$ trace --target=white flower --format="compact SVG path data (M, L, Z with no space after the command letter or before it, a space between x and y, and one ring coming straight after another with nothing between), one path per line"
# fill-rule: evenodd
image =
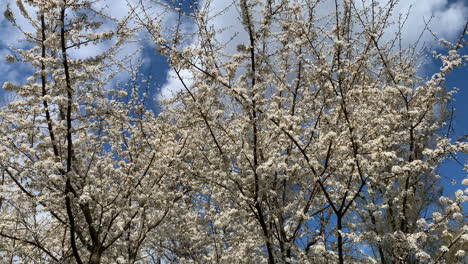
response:
M434 212L432 215L433 219L436 221L438 221L442 219L442 215L438 212Z
M430 259L431 258L429 254L424 251L420 250L421 251L418 251L415 255L418 260L422 261L426 261Z
M325 246L324 247L323 243L320 242L318 243L317 244L313 246L313 250L317 253L321 253L325 251L326 251Z
M6 61L11 63L16 62L16 58L15 57L11 55L7 55L6 57Z
M465 251L463 250L458 250L455 255L457 257L464 257L465 255Z
M6 91L10 91L15 89L17 86L14 85L10 82L6 82L4 83L2 88Z
M468 178L464 178L466 179L463 179L461 183L463 184L461 185L468 185Z
M417 224L419 228L421 228L425 227L427 223L426 223L425 219L421 218L417 220L416 224Z
M464 234L463 235L462 234L460 238L463 242L467 242L468 240L468 234Z
M442 246L438 249L442 252L448 252L449 250L450 249L446 246L444 245Z

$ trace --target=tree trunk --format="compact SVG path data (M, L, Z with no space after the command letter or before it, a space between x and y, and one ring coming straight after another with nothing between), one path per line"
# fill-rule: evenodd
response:
M339 263L342 264L344 263L343 248L343 238L341 233L342 229L342 216L338 214L337 217L337 240L338 246L337 244L338 249Z

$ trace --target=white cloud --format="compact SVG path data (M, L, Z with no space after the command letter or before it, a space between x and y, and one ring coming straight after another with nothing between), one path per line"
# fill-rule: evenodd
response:
M101 1L95 2L93 5L95 9L100 10L101 10L112 17L113 18L120 20L124 18L128 15L131 6L132 7L137 7L138 5L138 1L136 0L103 0Z
M184 86L183 85L179 79L175 71L171 69L167 74L167 81L165 85L163 86L158 94L156 99L160 100L164 100L172 98L175 95L179 92L185 90ZM186 70L183 70L179 73L182 78L184 82L187 87L191 86L193 82L192 78L192 74L191 72Z
M5 18L4 13L8 6L9 6L14 15L15 20L17 25L22 28L26 32L33 32L34 28L29 21L20 14L20 11L15 1L11 0L0 0L5 2L0 5L0 31L4 37L0 38L0 43L7 46L12 45L16 47L24 46L24 42L18 42L22 39L25 39L21 31L13 26L10 21ZM25 9L30 15L34 13L35 9L29 5L24 4Z
M454 3L451 3L447 0L414 0L410 1L401 1L394 12L404 14L410 9L410 14L403 30L403 45L407 46L415 42L424 28L425 26L425 21L431 20L429 24L429 29L436 33L441 37L448 40L454 40L460 35L467 17L468 11L468 7L466 2L460 0ZM436 41L430 32L425 32L420 40L430 46L435 45Z

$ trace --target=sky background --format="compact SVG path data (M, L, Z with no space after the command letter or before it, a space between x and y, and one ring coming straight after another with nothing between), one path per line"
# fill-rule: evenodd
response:
M403 44L408 44L415 41L424 27L424 20L433 16L430 26L431 30L438 33L440 37L453 41L459 36L468 18L468 0L402 0L395 12L405 13L410 7L411 14L403 32ZM158 99L167 97L181 88L175 79L174 72L170 70L165 58L157 54L156 47L152 44L147 35L141 34L139 42L130 43L125 46L122 52L123 54L134 52L133 60L142 64L139 72L144 76L152 76L148 91L149 96L148 107L159 113ZM22 41L23 37L20 31L13 27L3 16L7 3L10 3L14 13L19 14L14 0L0 0L0 88L6 80L20 85L32 73L32 69L27 65L19 63L6 63L5 55L12 54L8 47L27 48L28 44ZM468 80L468 67L465 65L451 73L446 84L449 89L460 89L451 105L455 110L453 118L451 137L455 140L468 133L468 88L466 84ZM458 162L448 160L441 165L439 170L444 182L445 189L447 194L463 187L459 184L463 178L467 178L467 173ZM234 33L242 31L239 22L237 9L231 7L213 20L212 25L216 28L229 28L218 37L220 41L226 40ZM106 12L117 18L123 18L127 13L129 3L136 6L137 0L104 0L98 7L105 8ZM72 52L71 57L76 58L83 58L95 55L106 49L106 43L98 46L92 45ZM163 21L164 26L173 26L177 16L160 5L149 4L149 10L155 14L165 13ZM430 60L420 73L428 77L440 66L437 62ZM222 10L232 2L232 0L214 0L211 5L213 12ZM12 95L0 89L0 103L3 105L13 99ZM421 38L426 45L435 47L436 42L428 32ZM27 31L33 31L31 26L18 15L17 22ZM243 41L243 35L239 34L237 39L232 42L228 48L234 49L237 45ZM461 155L457 157L462 164L467 161L468 155ZM189 0L184 0L180 7L187 10ZM124 83L130 76L124 74L118 77ZM184 25L186 31L190 31L192 26L189 22ZM462 54L468 55L468 48L463 48ZM328 8L325 4L321 10L325 13Z

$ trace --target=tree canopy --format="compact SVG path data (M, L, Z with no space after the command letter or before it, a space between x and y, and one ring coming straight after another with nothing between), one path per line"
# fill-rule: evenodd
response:
M442 132L450 118L447 106L457 94L444 84L450 71L466 64L467 56L460 53L465 42L466 25L455 42L439 40L441 47L432 55L440 61L440 69L428 77L421 76L422 58L428 52L418 43L402 46L401 18L395 21L395 0L385 2L344 0L325 3L314 0L238 0L225 7L236 9L239 31L227 37L227 28L217 27L213 21L227 9L215 10L211 1L177 3L128 1L126 14L117 20L98 7L99 0L17 0L18 15L7 7L5 17L21 31L29 44L26 49L13 48L7 59L10 63L28 64L35 70L25 83L6 82L2 88L18 96L0 108L0 263L386 263L464 263L468 241L468 227L463 206L468 199L468 188L445 196L438 168L443 161L468 149L467 142L453 140ZM142 36L149 36L157 53L166 58L178 87L172 95L146 99L144 83L137 81L139 73L132 63L132 53L125 49L126 43L137 41ZM97 43L109 43L108 48L95 56L80 59L73 50ZM34 32L25 31L16 21L20 15L34 28ZM167 25L161 18L165 15L177 15L176 25ZM150 12L153 5L162 6L172 13ZM124 85L114 81L120 74L130 76ZM154 113L147 104L159 104L161 111ZM188 20L193 25L189 30L183 26Z

